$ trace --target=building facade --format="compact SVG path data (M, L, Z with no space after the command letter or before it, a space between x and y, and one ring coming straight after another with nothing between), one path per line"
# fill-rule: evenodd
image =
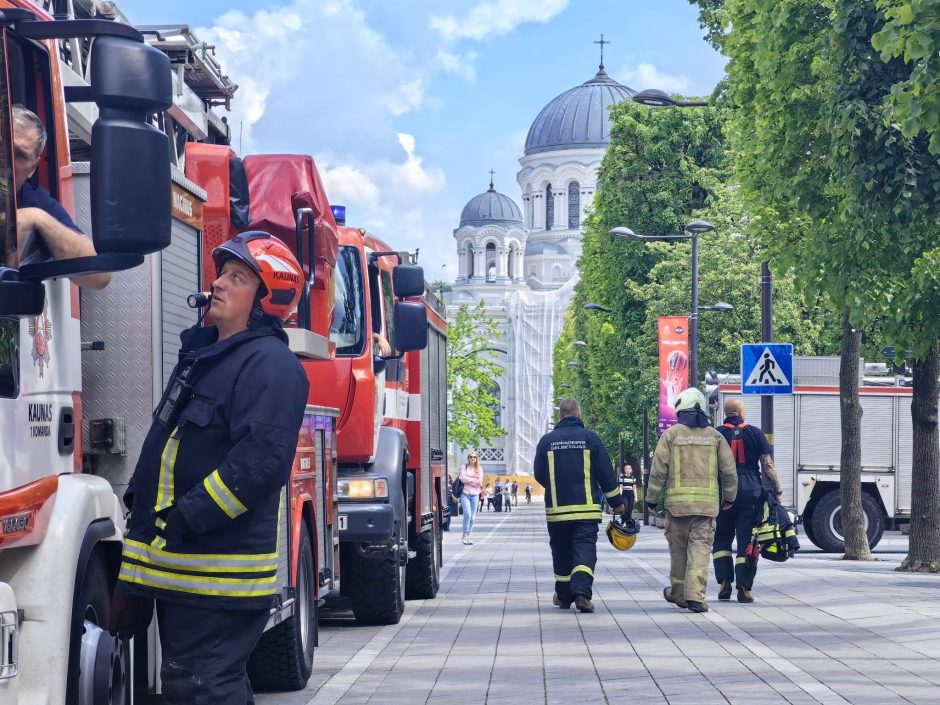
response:
M631 97L636 92L608 77L602 63L595 77L556 96L539 112L528 133L517 176L522 207L508 196L496 191L492 179L488 190L472 198L464 208L454 234L459 263L457 279L447 297L448 315L452 318L463 303L472 307L483 300L488 314L498 321L504 352L490 353L503 371L492 394L500 401L496 412L506 435L479 449L485 471L495 474L531 474L536 442L554 423L554 399L552 385L552 355L577 278L577 261L581 254L583 221L597 188L597 173L610 139L609 106ZM459 461L467 449L454 449Z

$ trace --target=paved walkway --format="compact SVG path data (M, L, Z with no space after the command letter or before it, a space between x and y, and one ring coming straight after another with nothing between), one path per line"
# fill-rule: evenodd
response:
M445 534L445 563L441 590L436 600L409 602L401 624L388 627L358 627L350 620L332 618L322 623L314 673L305 692L258 695L258 705L419 704L519 703L556 705L610 703L626 705L734 703L743 705L940 703L940 577L894 573L903 555L883 555L878 563L849 563L809 551L780 566L762 560L753 605L718 602L710 585L710 613L695 615L664 602L660 591L668 582L668 554L661 530L645 526L636 547L628 553L615 552L600 533L594 614L583 615L551 606L553 580L542 506L533 504L508 514L480 513L472 547L463 547L459 530ZM904 539L895 533L885 545L903 551Z

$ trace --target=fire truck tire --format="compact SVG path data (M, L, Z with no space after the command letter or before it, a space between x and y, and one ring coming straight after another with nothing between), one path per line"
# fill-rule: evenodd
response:
M841 531L841 495L839 489L834 489L821 497L814 507L809 524L812 528L807 533L813 543L826 552L839 553L844 551L844 541ZM870 547L874 548L881 540L884 530L884 522L880 505L869 493L861 491L862 507L866 517L866 530Z
M352 609L357 622L361 624L378 625L398 624L404 611L405 586L407 571L407 546L399 538L400 534L396 531L392 538L392 548L379 554L360 555L350 551L350 570L348 574L351 584ZM406 506L403 501L398 516L407 517L405 510Z
M253 689L261 691L293 691L305 688L312 671L316 641L317 623L317 610L316 581L312 545L308 529L304 525L300 532L296 593L297 597L296 608L292 615L263 634L247 665L247 670Z
M430 531L426 531L416 535L411 546L417 555L408 562L406 581L406 599L433 599L438 592L440 575L439 564L439 542L438 538L440 531L435 522Z

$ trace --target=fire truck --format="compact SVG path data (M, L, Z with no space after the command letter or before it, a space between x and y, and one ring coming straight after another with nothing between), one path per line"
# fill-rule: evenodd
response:
M841 434L838 377L839 357L796 357L794 361L794 395L777 396L774 401L774 460L783 493L783 503L796 508L802 519L802 529L813 544L828 552L842 552L844 548L841 514L840 475ZM893 374L882 364L866 364L860 359L858 377L860 402L863 410L861 426L862 504L868 541L873 548L880 541L885 530L903 528L910 520L912 481L912 431L911 408L912 391L909 378ZM739 377L723 375L716 389L718 406L714 417L719 423L723 402L730 397L743 397L747 423L757 426L761 423L760 398L752 395L741 396Z

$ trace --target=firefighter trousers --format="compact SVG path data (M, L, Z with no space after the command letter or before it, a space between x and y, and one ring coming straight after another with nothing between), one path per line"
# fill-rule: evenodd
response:
M740 588L752 589L757 567L747 560L746 551L751 541L756 507L756 503L745 503L740 506L736 504L729 509L721 512L716 521L716 528L712 555L716 579L719 583L726 580L736 584ZM732 563L732 541L736 543L734 559Z
M569 603L579 594L590 599L592 595L592 587L596 562L596 545L599 522L595 520L581 520L549 523L548 529L555 581L555 591L562 603Z
M246 672L247 661L261 636L269 615L269 610L248 610L197 608L157 599L156 606L162 652L161 675L164 705L251 705L255 703Z
M674 600L680 602L690 601L704 602L707 583L708 563L715 532L715 521L713 517L697 515L683 516L673 516L667 511L665 521L665 532L670 552L670 573L671 595Z

